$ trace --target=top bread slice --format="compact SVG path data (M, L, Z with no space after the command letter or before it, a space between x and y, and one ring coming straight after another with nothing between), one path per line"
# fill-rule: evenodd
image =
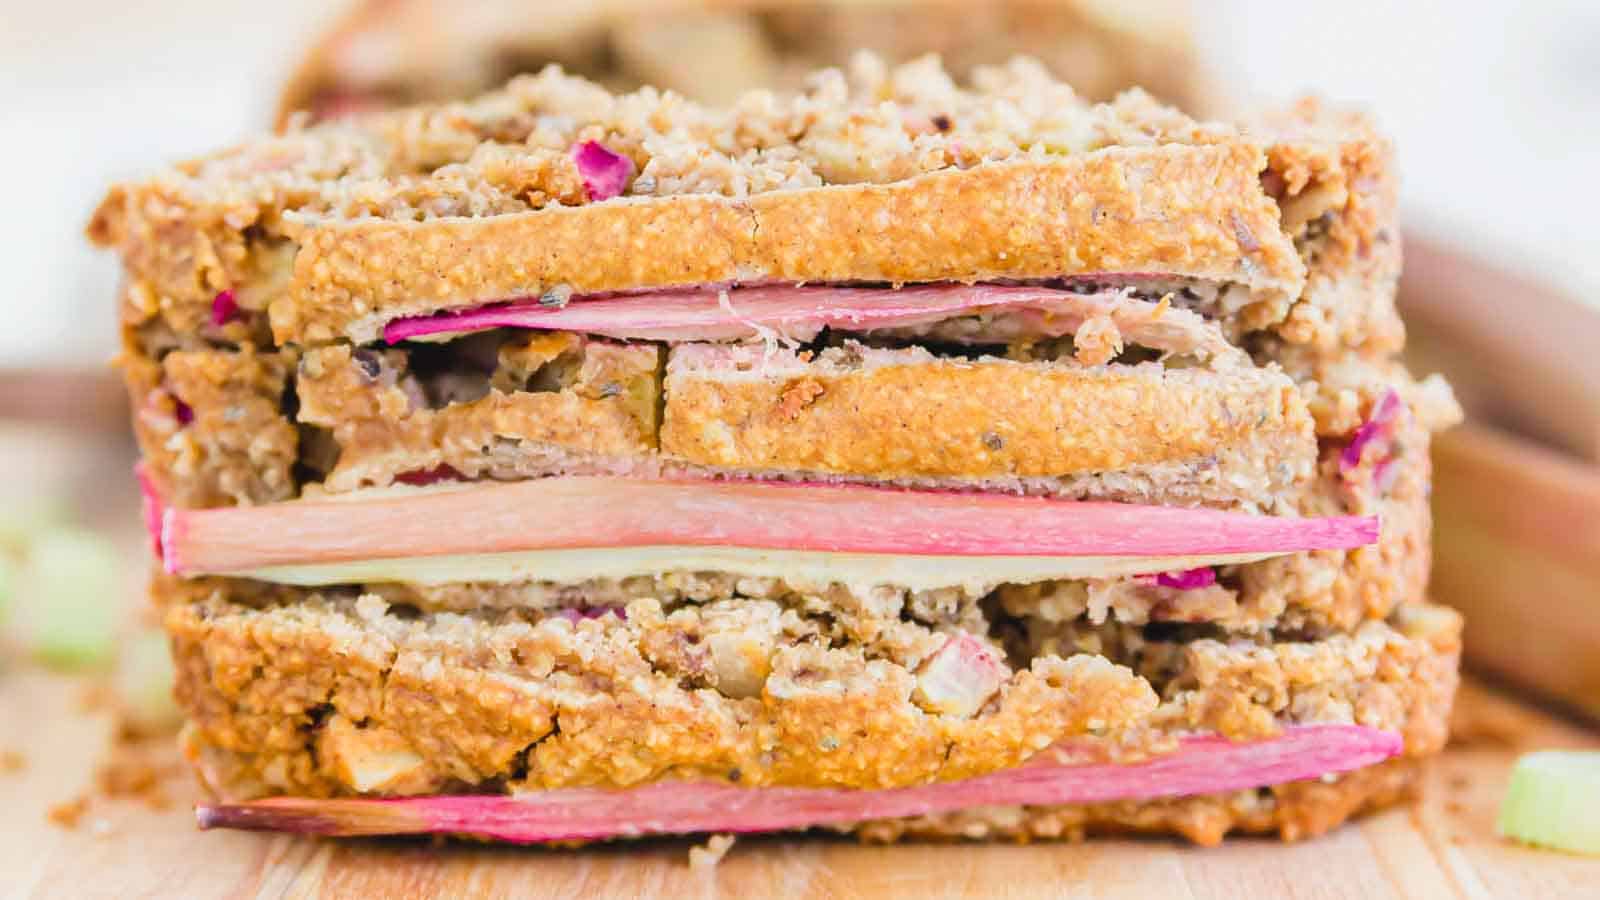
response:
M1151 277L1229 292L1220 306L1230 336L1282 326L1308 287L1309 240L1330 232L1361 190L1385 182L1387 147L1361 119L1330 119L1314 109L1256 129L1201 124L1134 91L1102 106L1087 104L1032 62L976 71L971 88L958 88L931 57L891 70L863 55L849 73L823 70L802 95L749 94L730 109L711 109L651 89L618 96L552 68L473 101L385 113L266 138L177 166L149 180L113 187L89 225L92 238L121 252L131 279L123 316L130 327L208 340L271 346L373 341L396 318L551 292L582 295L689 285L764 282L906 282ZM627 156L638 170L620 197L592 202L570 151L588 140ZM212 299L231 291L243 314L213 324ZM1392 229L1381 216L1357 223L1367 238ZM1378 170L1352 180L1349 160L1376 161ZM1345 303L1369 303L1371 294L1344 290Z

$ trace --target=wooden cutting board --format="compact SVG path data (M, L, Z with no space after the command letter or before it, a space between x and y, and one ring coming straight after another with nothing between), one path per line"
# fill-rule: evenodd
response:
M171 783L172 806L157 812L136 801L96 799L71 831L46 822L48 808L83 791L107 746L109 722L78 710L82 684L16 668L0 674L0 751L19 751L27 761L20 771L0 772L4 838L0 843L0 895L23 897L666 897L977 897L1376 898L1485 897L1542 898L1600 896L1600 861L1514 847L1494 837L1493 822L1511 761L1520 750L1548 746L1600 746L1600 735L1549 717L1477 686L1464 691L1462 733L1468 742L1450 749L1431 772L1425 802L1369 818L1317 840L1289 846L1266 840L1238 840L1210 850L1166 840L1113 840L1082 844L861 846L846 840L788 837L741 840L715 869L689 868L687 841L569 851L398 841L337 841L231 832L198 832L188 809L196 794L186 778Z

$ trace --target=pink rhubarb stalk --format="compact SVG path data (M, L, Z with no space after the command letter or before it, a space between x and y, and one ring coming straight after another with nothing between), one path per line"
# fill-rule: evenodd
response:
M898 490L865 486L573 476L344 499L297 500L261 506L165 510L161 532L167 570L180 574L237 572L275 566L545 550L675 546L941 556L1060 557L1123 557L1229 555L1354 548L1375 542L1380 528L1376 517L1284 518L1223 511L975 493Z
M1079 804L1187 796L1248 789L1351 771L1379 763L1402 752L1399 735L1354 725L1292 726L1275 739L1238 744L1217 736L1187 736L1176 752L1136 764L1061 764L1048 749L1024 766L965 780L886 790L778 787L750 789L722 783L664 782L623 790L576 788L503 795L440 796L390 799L320 799L288 797L196 808L202 828L224 827L344 836L411 834L456 834L520 843L717 832L753 833L943 813L977 806Z
M1153 582L1159 586L1183 590L1191 590L1213 586L1216 582L1216 574L1214 569L1210 567L1199 567L1182 571L1158 573L1152 577Z
M158 559L162 557L163 549L161 537L162 525L167 508L154 477L145 462L139 462L133 467L141 491L141 508L143 519L150 537L152 549Z
M234 320L238 315L239 309L234 292L230 290L224 290L215 295L211 306L210 321L213 326L220 327Z
M628 157L613 151L597 141L585 141L573 147L571 155L581 177L589 200L596 202L611 199L622 194L633 176L635 169L633 161Z
M385 339L391 343L411 338L502 327L574 331L627 340L714 341L749 339L771 333L806 341L826 327L855 331L922 325L986 309L1032 308L1048 316L1051 301L1072 296L1061 289L1027 286L938 284L906 287L898 290L820 286L773 285L736 288L693 288L577 302L561 306L524 302L394 321L385 328ZM1077 322L1063 321L1063 333Z

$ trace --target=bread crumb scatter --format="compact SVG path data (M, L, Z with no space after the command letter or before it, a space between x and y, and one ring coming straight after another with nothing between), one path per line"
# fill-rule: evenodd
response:
M732 847L736 839L733 834L717 834L709 837L705 844L691 847L689 854L689 865L693 868L708 868L716 866Z
M73 798L51 806L47 812L47 818L53 823L66 829L75 829L83 816L88 810L90 802L89 797L85 794L81 794Z

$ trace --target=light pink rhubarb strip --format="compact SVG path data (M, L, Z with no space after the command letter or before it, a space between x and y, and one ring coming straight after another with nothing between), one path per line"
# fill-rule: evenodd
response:
M883 790L778 787L751 789L720 783L663 782L625 790L563 789L504 796L467 795L385 799L274 798L249 803L199 806L196 815L202 828L223 827L346 836L433 833L466 835L519 843L713 832L753 833L943 813L977 806L1081 804L1177 797L1247 789L1347 772L1381 762L1402 752L1400 736L1360 726L1312 725L1287 728L1278 738L1238 744L1216 736L1185 737L1178 751L1143 763L1068 765L1044 761L966 780Z
M142 517L151 540L152 550L159 560L163 553L161 534L167 507L155 479L148 466L142 461L134 465L134 472L140 488Z
M658 291L596 300L577 300L561 306L524 302L397 320L385 327L385 339L391 343L418 337L504 327L581 332L619 339L682 341L747 339L770 333L807 341L825 327L854 331L921 325L987 309L1031 308L1048 315L1052 303L1082 298L1061 289L1034 286L935 284L896 289L779 285Z
M181 574L241 572L277 566L543 550L673 546L941 556L1136 557L1277 553L1361 547L1376 541L1380 525L1375 517L1285 518L1223 511L958 492L915 491L844 485L573 476L340 500L298 500L260 506L164 510L160 545L168 571Z

